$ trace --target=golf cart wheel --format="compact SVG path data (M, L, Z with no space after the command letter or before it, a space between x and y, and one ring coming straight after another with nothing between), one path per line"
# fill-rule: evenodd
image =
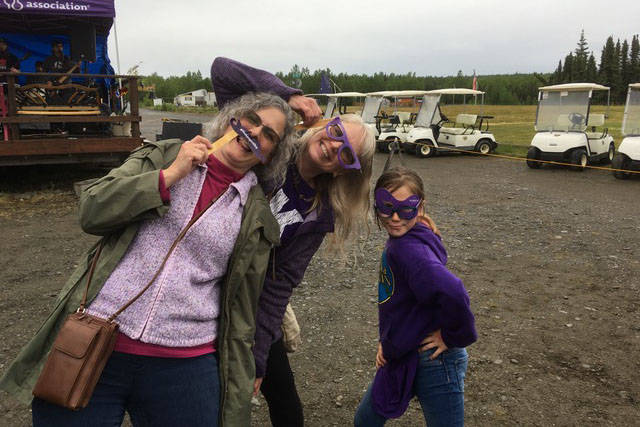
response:
M607 157L606 157L604 162L608 164L609 164L612 162L615 155L615 145L612 143L611 143L608 150Z
M574 166L573 165L573 169L577 171L583 171L588 164L588 156L586 150L582 149L577 149L572 152L571 157L571 162Z
M534 147L530 147L527 153L527 162L526 162L528 167L534 169L538 169L543 165L539 162L534 160L539 160L540 158L540 151L538 148Z
M612 169L621 169L625 170L629 168L630 159L624 154L620 153L616 153L612 161ZM626 172L614 170L613 173L614 177L618 179L625 179L629 178L630 174Z
M479 141L476 145L475 150L476 151L482 154L490 154L493 150L493 146L490 140L484 139Z
M419 157L426 158L433 157L437 151L430 140L422 140L416 142L416 155Z

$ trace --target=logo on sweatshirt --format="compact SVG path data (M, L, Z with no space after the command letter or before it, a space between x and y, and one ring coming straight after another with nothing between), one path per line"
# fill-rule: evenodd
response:
M393 294L394 288L394 278L393 273L388 263L387 258L387 253L385 248L382 254L380 265L379 275L378 292L378 304L382 304L386 302L390 299Z

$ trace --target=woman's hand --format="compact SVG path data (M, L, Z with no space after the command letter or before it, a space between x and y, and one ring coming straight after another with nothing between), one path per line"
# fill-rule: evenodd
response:
M441 335L441 330L436 330L428 335L421 343L419 348L419 352L423 352L427 350L433 348L437 348L434 352L430 357L431 361L432 360L439 356L443 352L449 348L447 346L444 342Z
M380 341L378 344L376 359L376 369L378 369L384 366L387 362L383 355L383 352L382 347Z
M207 139L201 136L196 136L191 140L183 143L175 160L167 169L163 170L163 175L165 182L167 188L186 176L200 164L205 163L208 157L207 151L212 145Z
M260 389L263 379L263 377L259 377L254 380L253 392L253 396L256 397Z
M308 127L312 125L322 117L322 112L315 99L299 95L292 95L289 99L288 104L292 109L302 116L304 125Z

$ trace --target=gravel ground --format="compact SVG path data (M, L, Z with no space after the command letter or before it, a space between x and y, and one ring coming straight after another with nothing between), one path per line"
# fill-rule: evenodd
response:
M640 425L640 376L637 359L640 349L639 281L640 273L640 223L639 214L640 179L620 181L601 171L574 172L559 167L530 170L521 162L461 155L451 155L425 159L404 156L408 165L418 170L427 185L428 210L442 231L451 270L462 278L469 292L479 331L479 341L469 347L470 362L466 380L466 423L472 426L505 425ZM303 347L290 357L309 426L349 426L360 399L373 376L377 331L376 293L378 258L386 236L373 225L369 235L364 234L340 256L324 249L315 256L302 284L291 299L302 329ZM83 234L77 224L76 200L71 190L73 181L91 174L87 171L66 173L54 182L30 183L29 167L4 174L0 203L0 374L44 319L64 281L74 267L77 258L96 238ZM3 393L0 397L0 426L29 426L30 410ZM414 403L403 417L388 424L394 426L424 425L419 407ZM254 426L268 425L268 413L262 397L254 407ZM378 153L374 162L377 177L386 157Z

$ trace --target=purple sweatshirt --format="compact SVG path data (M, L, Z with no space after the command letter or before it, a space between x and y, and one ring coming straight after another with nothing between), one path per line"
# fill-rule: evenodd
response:
M303 222L288 225L289 221L279 221L285 238L280 247L273 250L260 299L257 311L255 344L253 349L256 366L256 378L265 376L267 358L271 345L282 336L281 326L285 310L293 290L302 280L308 265L320 246L326 234L334 231L334 214L327 199L321 208L307 214L306 208L296 205L289 210L290 204L286 202L280 206L274 206L278 200L278 189L265 188L265 193L275 195L272 209L279 220L297 211ZM287 101L293 95L303 93L299 90L288 87L282 81L272 74L224 57L217 57L211 66L211 78L219 107L249 92L270 92ZM289 182L283 185L282 189L289 200L293 200L296 192L300 197L309 198L308 191L304 185L293 185ZM296 178L296 174L288 174L287 179Z
M418 349L420 342L430 333L439 329L448 348L468 346L477 339L473 315L470 309L469 298L461 280L446 268L447 256L446 251L439 238L425 225L418 223L409 231L399 238L389 238L381 259L378 292L380 341L387 364L377 371L372 390L375 411L388 418L398 417L405 411L413 394L412 388L418 361Z

